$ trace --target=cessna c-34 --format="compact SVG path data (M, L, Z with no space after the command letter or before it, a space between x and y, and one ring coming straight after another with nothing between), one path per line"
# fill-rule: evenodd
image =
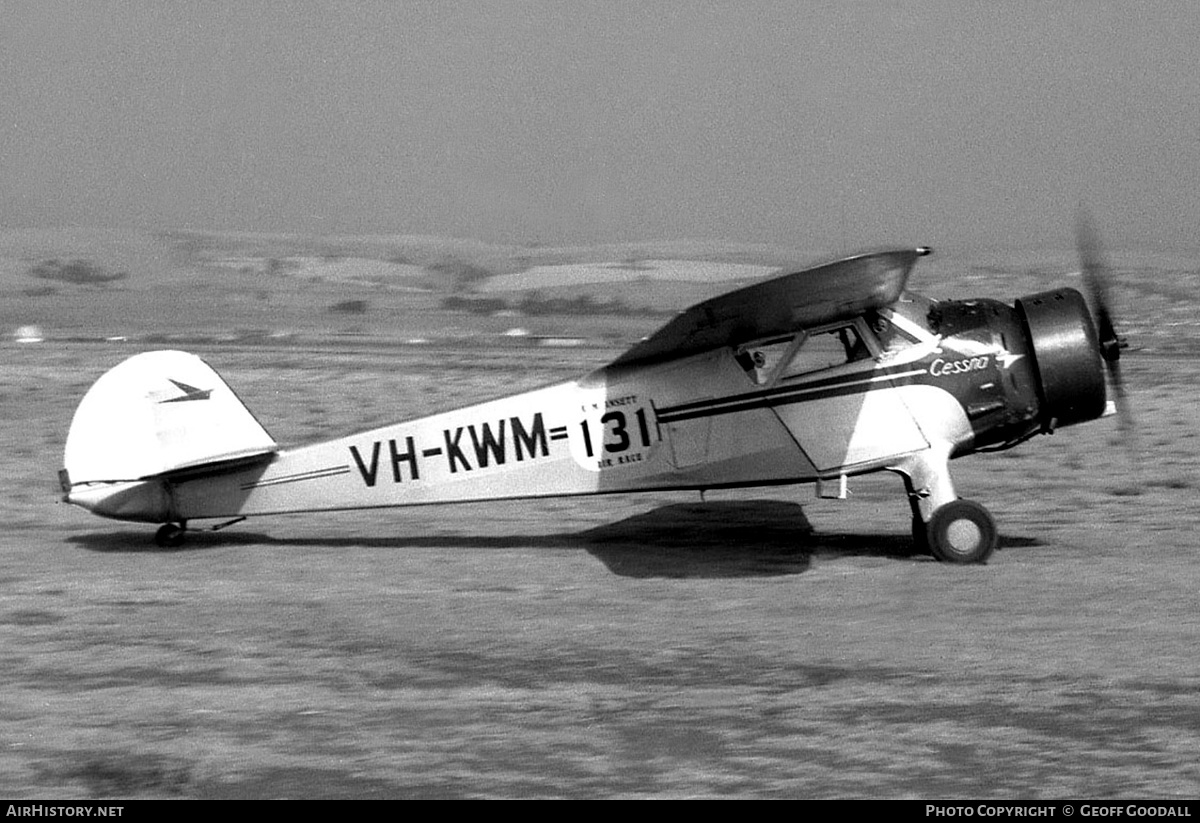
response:
M970 453L1012 448L1033 436L1109 414L1124 398L1117 362L1121 345L1108 309L1106 276L1085 226L1081 225L1082 275L1096 309L1095 321L1081 292L1065 287L1023 297L1009 305L993 300L933 301L905 290L910 273L925 247L866 254L801 271L781 273L694 305L610 363L581 379L301 448L282 450L218 375L198 357L173 350L137 354L105 373L84 396L69 430L61 479L65 500L108 518L162 524L155 539L160 546L179 546L189 521L282 513L604 493L815 483L822 497L845 497L846 477L885 469L902 476L912 511L914 544L944 562L985 563L998 544L998 532L988 509L955 493L948 461ZM1104 364L1108 364L1117 403L1109 403Z

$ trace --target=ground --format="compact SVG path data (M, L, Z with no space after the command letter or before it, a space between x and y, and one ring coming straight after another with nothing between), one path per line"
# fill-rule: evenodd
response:
M267 518L192 537L180 551L153 548L150 528L106 522L58 502L53 483L74 402L101 371L130 352L118 345L7 345L3 355L0 435L8 450L0 605L2 783L9 797L898 797L931 798L1194 797L1200 789L1200 725L1195 508L1197 442L1189 402L1199 370L1191 360L1127 358L1145 461L1133 475L1112 419L1062 431L1003 454L967 458L953 464L961 493L988 503L1000 524L1003 547L985 567L954 567L907 555L908 511L898 478L853 481L849 501L816 501L805 487L699 495L679 493ZM219 347L203 352L280 440L293 443L451 404L581 371L594 352L544 353L502 366L390 352L331 352L319 357L284 349Z
M0 541L0 787L9 798L506 798L725 797L738 798L1193 798L1200 794L1200 687L1196 496L1200 446L1194 409L1200 361L1174 331L1130 351L1123 362L1138 423L1132 444L1109 418L1036 439L1010 452L964 458L952 465L959 492L991 507L1001 530L1001 548L986 566L947 566L909 553L909 512L898 477L854 478L847 501L816 500L806 486L697 495L673 493L253 519L215 533L192 533L181 550L155 549L151 527L103 521L59 502L56 481L66 431L77 400L103 371L154 341L0 343L0 442L5 450ZM616 355L616 350L447 347L213 339L198 348L283 445L294 445L574 376ZM324 304L360 294L333 289L320 292L307 331L319 329ZM1178 295L1164 295L1164 316L1187 318ZM1147 310L1141 329L1158 328Z

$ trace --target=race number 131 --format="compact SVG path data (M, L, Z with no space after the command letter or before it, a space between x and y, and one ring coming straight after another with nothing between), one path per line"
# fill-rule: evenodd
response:
M601 430L597 435L604 452L611 454L624 452L633 446L635 437L640 440L640 447L645 448L651 446L649 428L645 410L639 407L634 414L636 432L631 432L627 415L622 411L616 410L605 413L600 419ZM580 422L586 455L590 458L595 456L596 447L593 442L593 433L587 419Z

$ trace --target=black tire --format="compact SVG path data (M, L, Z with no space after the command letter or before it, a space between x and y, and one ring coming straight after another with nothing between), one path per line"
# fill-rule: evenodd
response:
M183 545L185 536L186 530L183 526L172 523L167 523L160 527L155 535L154 541L156 545L162 548L177 548Z
M984 564L997 547L999 540L998 532L993 518L986 508L974 501L959 499L946 504L935 511L928 525L929 549L936 559L944 562L966 564L973 563Z

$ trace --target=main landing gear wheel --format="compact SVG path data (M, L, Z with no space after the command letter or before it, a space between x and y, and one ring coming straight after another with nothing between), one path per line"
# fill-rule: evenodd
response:
M996 525L989 511L980 504L970 500L958 499L943 505L934 512L926 530L929 549L938 560L950 563L985 563L997 547L999 540Z
M164 548L177 548L183 545L186 531L186 527L182 524L168 523L160 527L155 535L154 541L157 546Z

